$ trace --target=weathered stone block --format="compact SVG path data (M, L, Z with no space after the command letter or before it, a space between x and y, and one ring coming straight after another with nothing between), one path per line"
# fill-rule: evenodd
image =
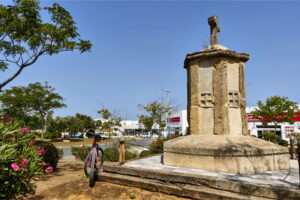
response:
M183 167L206 170L235 174L250 174L268 171L289 169L289 153L287 148L251 136L245 136L241 135L237 136L213 135L191 135L164 142L164 165Z

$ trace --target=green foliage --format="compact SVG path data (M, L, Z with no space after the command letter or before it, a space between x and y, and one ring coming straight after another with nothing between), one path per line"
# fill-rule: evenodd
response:
M158 138L150 144L150 154L154 154L163 153L163 146L165 141L171 140L176 138L179 137L179 134L176 135L171 137L164 138L166 137L160 137Z
M150 144L150 153L153 154L163 153L163 146L165 141L167 141L167 138L161 137L158 138Z
M119 160L119 152L116 148L112 147L108 148L107 147L104 151L104 161L114 162L118 162Z
M269 141L274 143L278 143L281 139L282 138L273 132L268 132L266 131L262 133L263 137L264 140Z
M135 159L137 156L138 155L137 152L133 152L126 150L125 151L125 160L128 160Z
M293 136L294 136L294 140L296 140L300 142L300 133L297 133L295 132L290 134Z
M288 142L286 141L281 139L278 143L278 144L282 146L286 146L287 147L288 146Z
M20 123L13 121L8 122L1 119L0 122L0 199L15 199L16 196L21 195L27 196L25 194L33 193L35 189L35 185L32 181L39 176L43 174L43 168L41 167L42 161L42 157L37 155L37 148L33 145L35 134L27 132L20 128Z
M59 158L59 152L58 150L52 143L44 141L36 141L35 146L40 147L42 147L43 146L46 152L46 153L42 155L42 158L44 162L48 165L53 167L53 170L56 170L57 165Z
M59 155L59 160L63 158L64 152L62 148L57 148Z
M165 128L166 124L165 118L172 113L175 109L175 107L171 105L169 101L166 100L166 97L163 92L162 97L158 99L151 102L150 102L146 105L139 104L138 107L146 113L147 114L138 116L139 118L139 122L143 124L146 129L151 130L152 126L150 127L151 124L158 124L160 132Z
M292 119L295 115L295 114L298 110L297 102L289 101L287 97L273 96L266 99L266 103L264 104L263 102L259 101L257 102L258 106L258 109L257 109L251 113L258 119L266 118L265 119L267 120L262 120L263 125L266 125L273 122L275 126L279 123L287 122L291 124L295 123Z
M288 142L284 140L282 140L280 136L279 136L273 132L270 132L266 131L262 133L263 137L264 140L268 141L284 146L288 146Z
M107 129L111 134L112 129L114 130L118 130L118 126L119 128L121 125L120 123L122 119L115 114L117 113L113 113L108 110L108 109L103 107L102 109L97 112L102 116L102 118L106 121L101 122L97 122L98 124L96 125L101 125L102 130L103 129ZM111 137L110 135L109 137Z
M0 90L11 81L15 79L22 71L25 68L35 63L40 56L57 54L64 51L69 51L78 50L82 53L90 50L92 45L91 45L90 41L86 41L79 38L80 36L75 25L76 24L69 12L59 5L60 4L55 3L50 7L43 8L48 12L50 21L43 22L39 13L40 13L41 9L37 0L15 0L12 5L0 5L0 14L1 18L0 23L0 52L2 55L0 61L0 70L3 71L7 70L9 65L15 65L19 68L13 75L0 84Z
M51 133L47 131L44 136L44 138L49 139L54 139L62 137L61 136L61 134L56 132L57 133Z
M140 153L140 157L142 157L146 156L151 155L151 154L150 150L145 150Z
M39 120L35 119L36 123L40 123L40 127L43 127L42 138L43 139L46 127L46 117L53 112L54 109L65 107L66 105L62 103L63 98L58 94L54 92L55 88L50 87L46 81L44 86L40 82L36 82L28 85L28 86L13 87L2 92L0 96L0 100L2 104L1 112L7 114L12 117L21 120L25 119L25 125L30 125L29 122L30 122L39 116Z
M71 151L72 151L72 155L74 155L74 156L82 161L84 161L86 157L91 150L93 148L90 146L86 146L78 147L72 146Z
M61 137L61 132L68 132L71 134L75 134L81 132L81 133L86 132L91 130L95 130L96 126L96 122L89 116L76 113L76 115L74 116L60 117L56 117L54 120L52 117L48 117L47 122L47 131L51 132L53 134L58 137Z
M151 116L142 115L138 116L139 118L139 123L142 123L144 126L146 131L151 131L152 129L153 123L154 125L154 120Z
M131 193L129 197L131 199L135 199L136 198L135 194Z
M82 132L91 130L95 130L96 126L96 124L93 119L92 117L85 115L77 113L76 112L76 116L75 117L81 121L83 125L81 125L83 126L79 128L81 129L80 132Z

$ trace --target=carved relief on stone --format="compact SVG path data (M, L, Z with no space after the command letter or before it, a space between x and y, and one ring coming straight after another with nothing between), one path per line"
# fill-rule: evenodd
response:
M200 107L205 108L210 108L214 107L214 101L212 93L208 92L202 92L200 95Z
M228 91L228 101L229 107L234 108L239 108L240 106L240 98L239 91L238 91L230 90L232 91Z

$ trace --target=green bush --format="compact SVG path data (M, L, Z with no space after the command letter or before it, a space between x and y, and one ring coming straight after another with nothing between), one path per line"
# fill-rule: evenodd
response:
M133 159L137 157L137 152L133 152L126 150L125 151L125 160L129 160Z
M166 139L168 138L160 137L154 141L150 144L150 153L153 154L163 153L163 143L168 140Z
M54 170L56 169L59 158L59 152L58 150L52 143L44 141L36 141L35 146L40 147L44 147L45 151L45 152L42 156L43 161L48 165L53 167L53 171Z
M281 139L278 143L279 145L284 146L288 146L288 142L284 140Z
M47 131L44 135L44 138L47 139L53 139L60 138L61 137L61 133L57 132L58 133L51 133Z
M84 146L78 147L72 146L71 150L72 154L73 155L77 158L75 159L81 159L79 160L84 161L89 152L91 151L92 147L90 146Z
M119 152L116 148L112 147L108 148L107 147L104 151L104 161L117 162L119 161Z
M281 137L277 135L277 134L273 132L266 131L262 133L263 137L264 140L276 143L278 144L281 139Z
M9 121L6 116L2 119L0 115L0 199L14 199L20 195L26 196L26 195L35 191L35 186L32 181L44 173L44 169L40 166L43 165L42 157L37 154L37 148L33 145L36 134L28 132L26 128L21 129L20 124L15 121Z
M59 155L59 160L63 158L64 152L62 148L57 148Z
M267 132L263 132L263 139L267 141L268 141L284 146L288 146L288 142L284 140L282 140L282 138L273 132L271 132L265 131Z
M140 153L140 157L142 157L146 156L151 155L151 154L150 150L145 150Z

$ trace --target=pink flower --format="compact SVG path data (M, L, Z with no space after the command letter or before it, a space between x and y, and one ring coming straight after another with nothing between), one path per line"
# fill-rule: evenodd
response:
M40 146L38 149L37 154L40 156L46 153L46 150L44 150L44 146Z
M12 163L11 166L15 171L17 171L21 168L15 163Z
M28 169L25 169L22 171L27 172L28 172Z
M25 133L29 130L28 129L24 127L23 129L22 127L21 133Z
M27 163L28 165L28 161L25 157L25 159L23 159L22 166L25 167L26 167Z
M45 171L47 174L51 173L53 171L53 167L51 166L50 166L46 168Z

